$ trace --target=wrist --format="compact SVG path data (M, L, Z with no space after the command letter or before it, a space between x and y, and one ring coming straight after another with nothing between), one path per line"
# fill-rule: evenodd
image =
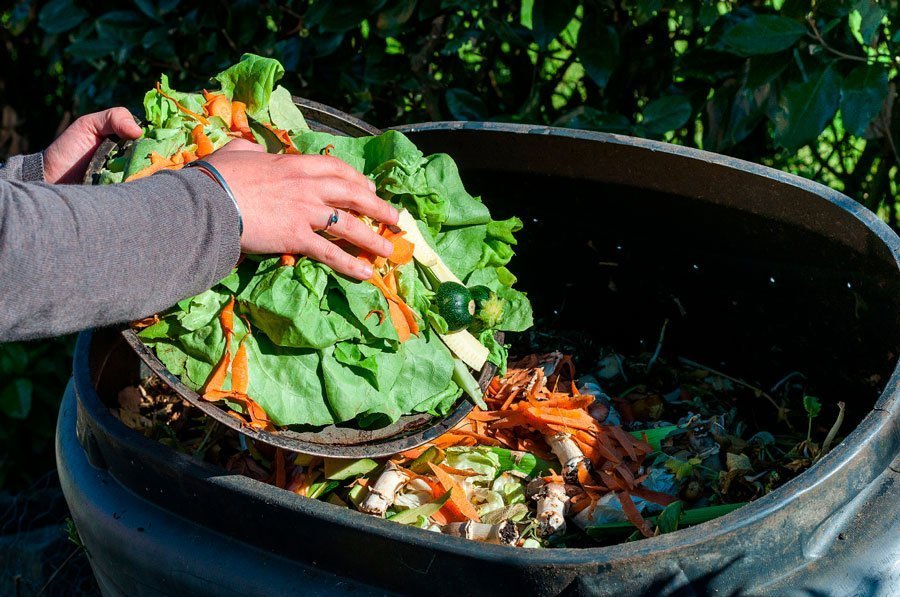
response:
M224 191L233 204L238 216L239 236L243 236L243 219L240 207L230 187L227 182L215 166L204 160L196 160L185 165L185 168L194 167L199 169L216 182Z

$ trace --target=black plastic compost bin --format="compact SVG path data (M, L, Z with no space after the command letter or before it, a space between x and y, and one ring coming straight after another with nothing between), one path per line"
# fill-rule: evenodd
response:
M410 528L309 499L200 463L130 431L107 411L118 390L138 375L137 361L114 330L86 332L79 338L73 378L62 405L57 434L58 465L63 488L101 587L108 594L277 594L396 592L438 594L703 594L707 592L769 594L900 594L900 503L897 499L900 444L897 356L900 352L900 240L868 210L820 185L738 160L669 145L613 135L513 125L438 123L403 128L425 152L446 151L458 161L466 186L483 197L497 217L519 214L526 223L513 267L548 328L580 329L624 350L655 342L663 318L672 318L666 349L767 386L791 369L805 372L823 397L847 402L855 429L817 465L774 492L718 520L659 537L611 547L531 550L485 545Z

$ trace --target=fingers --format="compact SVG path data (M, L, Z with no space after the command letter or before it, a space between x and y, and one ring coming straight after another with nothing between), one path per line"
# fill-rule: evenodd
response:
M87 115L80 119L89 132L100 138L116 135L124 139L137 139L143 132L128 109L122 107L118 107Z
M345 240L371 253L384 257L390 256L393 250L393 245L355 217L346 212L338 211L338 221L327 228L327 232ZM326 222L333 212L329 212L322 217L322 223Z
M295 168L298 173L302 175L317 177L337 177L342 178L375 192L375 184L363 174L342 160L334 156L318 155L304 155L291 158L291 166Z
M335 177L320 179L318 184L322 199L326 204L343 209L351 210L363 215L369 216L379 221L389 224L396 224L399 214L395 208L367 188L361 187L353 181Z
M309 232L303 236L298 249L300 253L304 254L329 266L338 272L357 279L366 280L372 276L373 271L371 266L346 252L335 244L315 233Z

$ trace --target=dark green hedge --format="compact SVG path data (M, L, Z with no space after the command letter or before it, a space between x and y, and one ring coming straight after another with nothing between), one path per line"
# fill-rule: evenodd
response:
M900 7L897 0L785 0L716 2L705 0L534 0L519 2L476 0L395 0L263 2L181 2L177 0L92 1L56 0L49 2L21 2L1 12L4 52L0 52L0 95L6 129L0 132L0 152L44 147L70 115L114 105L137 106L144 91L165 71L182 88L201 88L209 75L236 61L245 50L279 58L288 71L284 84L293 92L352 112L377 125L440 119L499 120L584 128L651 137L734 155L819 180L847 193L897 226L900 113L897 84L900 61ZM0 410L7 410L9 397L0 399ZM32 376L26 369L15 380Z

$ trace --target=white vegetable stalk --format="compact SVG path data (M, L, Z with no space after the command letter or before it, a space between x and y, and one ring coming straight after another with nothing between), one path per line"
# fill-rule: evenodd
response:
M576 443L568 433L561 432L551 436L546 436L545 438L554 454L563 466L565 478L577 476L578 465L582 463L590 467L590 461L586 458L581 450Z
M399 466L392 462L388 462L384 470L373 485L369 486L368 494L358 507L360 511L382 517L385 515L387 509L393 504L400 489L409 479L407 475Z
M519 539L519 534L515 524L508 520L494 525L470 521L448 524L442 527L442 532L448 535L460 537L471 540L495 544L513 545Z
M569 508L569 498L564 484L557 482L546 483L542 478L537 478L528 485L527 492L529 497L537 501L537 507L535 519L537 524L537 533L542 539L564 532L566 528L565 516Z

